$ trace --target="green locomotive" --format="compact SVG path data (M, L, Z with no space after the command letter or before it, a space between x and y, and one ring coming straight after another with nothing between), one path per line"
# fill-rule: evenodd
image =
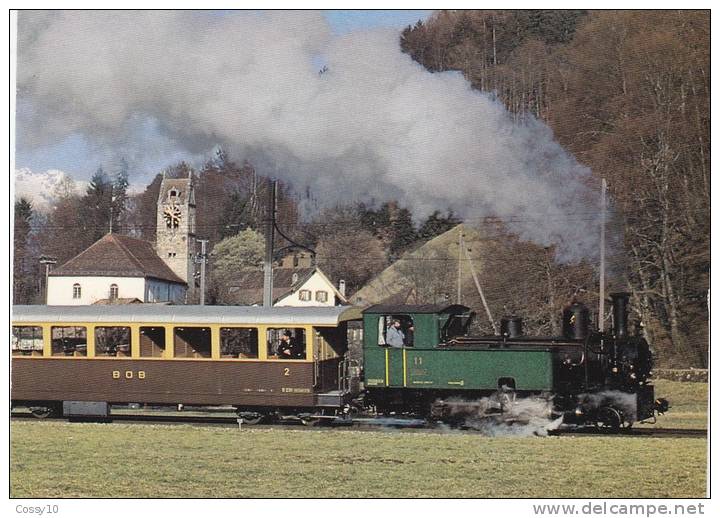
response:
M368 402L381 413L411 413L447 421L461 407L476 412L479 408L468 403L484 400L491 403L480 408L488 414L501 414L509 409L519 397L545 398L555 416L563 416L565 423L594 424L614 429L651 418L658 412L667 410L667 401L656 400L650 379L653 358L645 339L627 334L627 294L613 294L614 329L609 333L592 332L589 327L589 313L584 305L576 303L565 309L563 316L563 335L556 337L534 337L523 335L521 319L515 317L502 320L500 336L469 336L468 331L474 315L467 307L459 305L390 306L377 304L364 310L364 380Z

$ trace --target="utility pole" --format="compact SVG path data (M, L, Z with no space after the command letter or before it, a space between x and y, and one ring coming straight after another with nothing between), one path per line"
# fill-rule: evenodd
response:
M39 260L40 263L45 265L45 276L44 297L46 306L48 302L48 285L50 265L58 264L56 258L47 256L41 256Z
M470 256L466 248L463 246L463 251L467 259L473 279L479 294L485 310L489 320L493 328L494 333L497 335L498 331L496 324L493 318L489 307L485 298L484 293L479 282L479 280Z
M598 329L600 333L604 331L605 292L605 237L606 215L606 196L607 184L605 178L602 179L601 194L601 218L600 241L600 257L599 306Z
M462 228L461 227L459 232L458 251L458 269L457 288L457 292L456 303L461 305L462 297L461 285L462 281L462 252L464 248L464 244Z
M205 305L205 299L206 271L207 255L206 246L209 240L198 240L201 245L201 251L199 257L197 258L200 265L200 306Z
M276 204L277 180L269 180L269 195L265 231L265 248L264 271L263 307L270 308L273 304L273 275L272 266L274 250L274 235L276 223Z
M109 233L112 234L113 217L114 207L115 198L113 194L113 189L111 185L110 190L110 194L109 215Z

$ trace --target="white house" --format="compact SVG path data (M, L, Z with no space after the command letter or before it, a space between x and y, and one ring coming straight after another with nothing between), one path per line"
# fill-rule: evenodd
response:
M126 236L108 234L87 249L50 273L48 280L48 305L85 305L137 299L142 302L163 302L184 303L187 285L157 254L151 243Z
M333 306L346 304L347 300L343 293L337 289L322 271L316 267L294 268L285 267L273 269L273 305L301 307L308 306ZM264 275L262 270L255 269L241 271L229 284L228 294L233 303L243 305L258 305L263 303L263 287Z

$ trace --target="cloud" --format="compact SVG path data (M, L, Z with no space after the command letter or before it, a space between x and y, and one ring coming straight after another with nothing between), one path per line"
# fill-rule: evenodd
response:
M517 126L502 105L489 95L472 90L468 82L458 73L430 73L400 51L397 31L384 29L334 36L322 14L310 12L233 13L221 16L199 12L80 11L52 14L22 12L19 17L18 96L33 108L18 115L19 145L48 142L76 132L108 145L131 142L139 148L153 143L142 139L136 129L138 120L154 120L161 135L191 155L210 151L218 143L254 163L262 174L277 176L290 182L301 193L309 186L320 201L397 200L411 207L418 217L449 208L471 221L490 215L505 218L523 237L544 245L558 244L565 259L590 255L596 240L595 204L588 209L590 173L556 143L549 128L536 120ZM327 64L326 73L318 74L318 62Z

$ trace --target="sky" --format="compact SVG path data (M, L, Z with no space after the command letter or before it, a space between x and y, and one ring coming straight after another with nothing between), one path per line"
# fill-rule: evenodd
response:
M75 133L38 146L26 145L33 140L33 135L28 133L18 133L17 147L15 157L16 169L25 169L37 174L46 171L63 171L78 180L88 180L100 165L112 170L112 163L118 160L113 149L90 141L80 133ZM177 148L170 140L166 139L156 130L151 122L146 121L134 131L139 135L146 135L149 142L153 142L152 151L133 148L133 143L128 143L125 158L142 169L131 172L131 181L139 185L150 179L159 171L168 166L181 160L202 162L207 155L203 154L193 156L189 155L186 150ZM430 16L432 10L329 10L322 13L329 24L334 35L341 36L352 32L378 28L388 28L400 31L406 27ZM31 110L33 107L21 104L17 110ZM315 62L321 69L323 62L319 60Z

